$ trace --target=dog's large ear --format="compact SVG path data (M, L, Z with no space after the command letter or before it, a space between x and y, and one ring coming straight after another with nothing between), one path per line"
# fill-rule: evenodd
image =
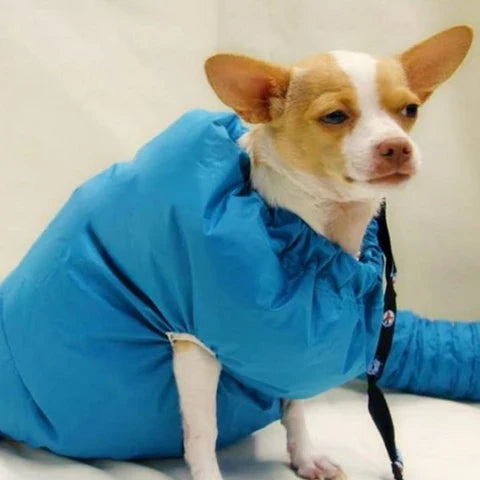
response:
M245 120L250 123L265 123L269 122L281 114L290 79L290 69L244 56L225 54L218 54L208 59L205 64L205 70L210 84L222 102L229 106Z
M423 103L437 87L451 76L459 66L465 57L471 45L473 37L473 31L470 26L462 25L448 29L414 46L403 53L399 57L407 76L410 87Z

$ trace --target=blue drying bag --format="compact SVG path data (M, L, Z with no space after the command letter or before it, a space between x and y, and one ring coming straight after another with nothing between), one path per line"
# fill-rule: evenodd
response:
M192 334L216 355L223 366L218 393L219 446L229 444L281 417L280 398L307 398L346 382L365 372L374 352L382 317L382 254L376 239L376 222L369 226L359 262L310 228L297 216L279 208L270 208L249 185L250 158L236 143L245 130L236 115L191 111L141 149L132 162L116 164L78 188L19 265L0 285L0 432L9 437L68 456L127 458L176 456L182 454L182 438L178 396L172 370L171 334Z

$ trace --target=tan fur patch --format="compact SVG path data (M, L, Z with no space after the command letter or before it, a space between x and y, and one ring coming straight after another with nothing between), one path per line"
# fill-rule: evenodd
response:
M342 178L346 163L341 151L342 138L352 130L359 114L357 96L347 74L341 70L331 54L321 54L307 59L299 63L294 67L283 115L270 125L273 140L282 158L293 167L308 172L317 176ZM342 125L329 125L322 122L321 117L336 110L341 110L349 115L350 119Z
M377 73L376 77L380 103L383 108L406 130L410 130L413 125L415 119L407 117L400 112L409 104L420 104L421 102L415 93L410 90L406 74L400 61L394 58L382 58L377 60Z

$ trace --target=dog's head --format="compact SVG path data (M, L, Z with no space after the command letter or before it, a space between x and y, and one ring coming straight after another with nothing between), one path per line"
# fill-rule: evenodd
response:
M280 66L243 56L224 54L215 55L207 60L205 67L209 82L221 100L236 111L247 123L265 123L277 152L287 168L303 172L323 181L327 181L345 196L354 199L377 195L390 187L403 183L415 174L420 163L420 153L408 134L417 117L418 109L438 86L453 74L464 58L472 42L472 29L467 26L457 26L438 34L394 57L377 59L365 54L346 51L336 51L311 57L291 67Z

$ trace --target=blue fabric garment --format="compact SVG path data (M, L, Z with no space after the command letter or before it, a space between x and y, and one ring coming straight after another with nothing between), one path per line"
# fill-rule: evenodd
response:
M418 394L461 400L480 401L480 322L454 322L446 320L429 320L409 311L403 311L398 313L394 340L389 358L386 365L380 385Z
M166 333L192 333L216 354L223 366L218 395L219 446L234 442L280 417L280 398L309 397L352 379L365 371L374 351L382 318L382 256L376 241L376 221L368 229L360 262L311 230L300 218L284 210L269 208L249 186L249 157L235 142L246 131L236 115L197 111L188 113L140 150L132 162L117 164L79 187L16 269L0 285L0 433L68 456L124 458L174 456L182 454L181 427L178 400L172 369L172 351Z

